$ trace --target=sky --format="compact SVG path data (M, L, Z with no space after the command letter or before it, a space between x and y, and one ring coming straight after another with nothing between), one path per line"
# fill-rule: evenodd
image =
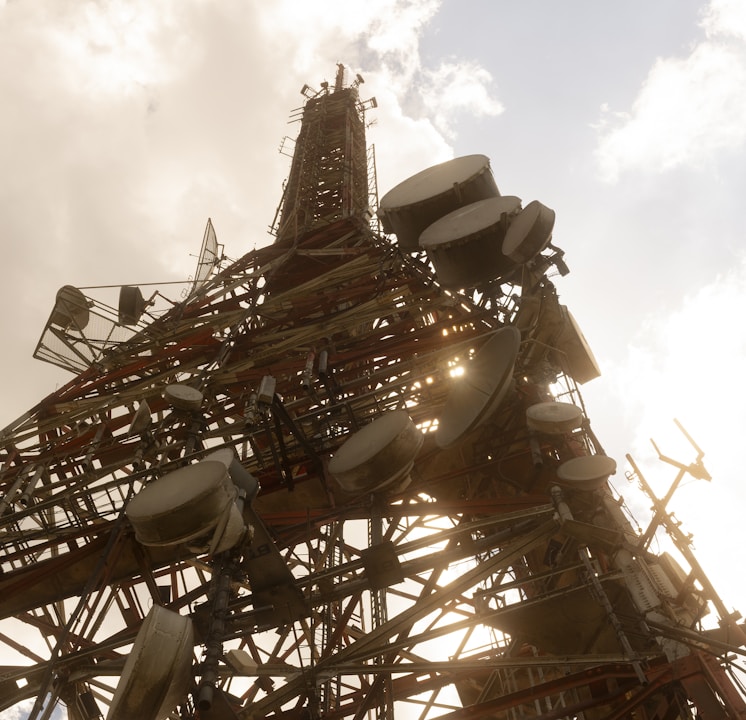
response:
M302 105L301 85L333 80L337 62L362 75L361 97L376 97L378 108L367 113L369 142L375 143L379 193L432 164L473 152L488 155L500 192L542 202L557 211L553 242L564 250L570 274L555 283L596 355L603 375L581 388L595 434L619 466L612 483L644 520L649 505L626 479L625 453L632 453L659 496L664 495L677 469L654 460L653 437L664 455L688 465L696 456L672 421L677 418L704 452L712 483L686 479L671 505L694 541L695 552L728 606L746 611L746 581L729 556L744 541L741 518L746 501L740 446L746 436L746 384L740 379L746 353L746 259L742 218L746 189L746 4L738 0L523 0L324 0L141 1L0 0L0 217L4 263L0 295L0 329L3 333L0 426L6 425L73 376L31 357L60 285L83 287L187 280L193 273L206 220L211 217L226 256L235 258L272 240L268 234L291 161L278 148L298 133L298 123L288 123L292 111ZM0 712L1 720L25 716Z

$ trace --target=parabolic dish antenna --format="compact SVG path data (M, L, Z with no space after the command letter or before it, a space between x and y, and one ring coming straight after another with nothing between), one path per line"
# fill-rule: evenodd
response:
M459 288L474 287L484 282L496 279L512 270L516 265L503 254L503 243L512 219L520 213L521 199L515 196L499 196L478 201L452 211L432 224L423 231L419 239L419 246L426 250L435 268L439 282L446 288Z
M561 304L560 309L562 317L562 328L554 346L563 354L567 368L568 372L575 381L582 384L600 376L601 372L594 355L583 333L573 315L565 306Z
M150 425L152 417L151 410L147 402L143 400L139 405L133 416L129 429L128 434L133 434L140 433L146 429Z
M210 218L208 218L207 224L205 230L193 282L187 296L190 296L198 290L208 278L214 269L220 262L220 253L215 231Z
M574 458L563 463L557 468L557 478L562 485L582 490L592 490L601 486L616 470L616 463L614 459L604 455L588 455Z
M555 221L555 211L534 200L529 203L512 221L505 237L502 250L505 255L516 263L520 264L528 262L545 248L551 240Z
M70 285L65 285L58 290L55 300L55 305L47 324L58 326L64 329L70 329L81 331L89 324L89 301L80 290Z
M133 647L127 658L107 716L107 720L159 720L175 709L189 689L193 656L194 634L191 619L155 604L148 613L138 633Z
M140 319L147 305L139 287L135 286L122 286L120 290L118 308L118 315L119 323L123 325L135 325Z
M383 414L348 438L331 459L328 466L330 472L345 491L353 493L383 489L390 486L400 489L402 483L407 480L415 458L423 442L423 437L405 410L393 410Z
M145 546L169 546L176 545L210 534L219 524L224 515L234 503L237 493L224 463L215 460L203 461L177 469L152 482L140 491L127 505L126 514L134 529L137 540Z
M499 192L491 171L488 157L476 154L459 157L423 170L400 183L384 195L379 204L378 216L385 231L396 234L399 246L407 250L417 250L420 234L431 224L455 209L486 198L499 196Z
M573 431L582 425L582 410L574 404L554 401L549 401L535 404L526 409L527 424L530 429L547 434L561 434Z
M199 409L202 403L203 397L202 393L195 388L181 383L176 383L167 386L164 391L164 396L171 406L177 409L191 411L195 411Z
M476 428L496 411L512 386L513 371L521 339L520 332L512 325L496 331L493 335L477 352L464 370L463 376L454 379L454 385L440 414L438 428L436 432L436 443L441 448L446 448L454 444L465 435Z

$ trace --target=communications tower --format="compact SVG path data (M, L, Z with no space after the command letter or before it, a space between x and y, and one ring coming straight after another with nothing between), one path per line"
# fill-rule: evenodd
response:
M697 446L693 463L663 459L677 470L669 493L658 499L632 459L629 477L644 489L656 510L647 529L636 529L608 480L617 470L592 430L579 387L600 374L592 353L553 282L567 271L563 252L552 243L554 211L500 192L484 155L460 157L406 178L377 202L374 163L365 143L365 114L375 102L360 100L361 76L348 83L341 65L334 80L317 91L305 86L300 130L271 243L229 263L208 220L197 272L182 299L123 286L115 303L68 285L61 288L33 355L73 372L73 378L0 432L0 712L32 701L32 720L66 716L73 720L190 718L228 720L350 720L563 718L665 720L746 718L737 668L745 650L738 618L719 598L666 507L682 477L708 478ZM672 538L671 553L654 553L650 541L665 530Z

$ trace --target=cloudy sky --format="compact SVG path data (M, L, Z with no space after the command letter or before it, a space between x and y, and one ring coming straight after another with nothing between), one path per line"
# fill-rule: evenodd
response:
M728 542L739 547L746 492L739 446L746 435L746 385L740 377L746 352L746 255L742 217L746 192L746 4L738 0L564 0L401 0L145 1L0 0L0 215L3 253L0 322L4 340L0 426L4 426L72 376L30 358L60 285L90 286L184 280L192 274L206 219L211 216L227 256L234 258L270 240L268 234L290 161L277 151L284 137L298 134L288 117L302 102L300 86L333 79L337 61L364 75L363 98L376 96L378 109L369 113L369 141L375 143L380 194L415 172L453 156L486 153L502 193L539 200L557 211L554 242L565 250L571 274L556 281L562 300L574 313L602 367L603 376L582 388L595 433L620 466L614 484L630 501L637 493L624 478L626 452L645 464L647 478L663 496L676 470L650 461L652 436L665 454L688 465L695 457L672 423L677 417L705 452L713 483L687 481L672 504L728 606L746 610L746 582L723 558Z

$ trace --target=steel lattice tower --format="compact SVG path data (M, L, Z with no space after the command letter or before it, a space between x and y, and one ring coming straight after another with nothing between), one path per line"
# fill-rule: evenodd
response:
M156 607L189 628L187 683L163 716L206 719L479 718L636 718L643 720L746 718L733 660L743 653L741 633L665 510L683 473L706 474L700 460L680 467L672 492L655 503L656 517L644 534L633 529L605 479L569 477L568 463L581 458L606 458L588 420L578 385L594 376L593 363L551 279L565 269L561 252L550 244L495 278L464 289L442 281L427 253L405 248L371 224L364 113L356 82L346 87L341 65L333 88L309 92L274 242L219 268L213 228L208 222L201 268L186 298L158 307L131 288L123 289L118 310L69 286L62 288L34 355L75 372L75 377L0 433L0 711L35 698L31 718L49 718L61 704L74 720L106 717L129 654L154 644L144 631ZM155 543L145 535L171 532L168 512L152 525L137 525L133 503L157 487L187 488L192 470L224 458L232 507L244 524L227 548L212 524L202 536ZM494 340L516 342L501 392L485 411L466 428L458 372L492 384ZM339 469L344 453L361 456L362 472L382 479L386 466L365 454L385 444L385 452L415 456L384 482L358 485ZM658 526L672 533L687 567L648 549ZM576 408L580 419L533 415L531 407ZM386 422L403 414L411 420L390 443ZM699 621L709 609L719 614L720 630L703 632ZM129 669L131 703L147 681ZM465 430L443 442L444 425ZM171 681L158 680L154 693L165 694ZM635 464L633 476L653 495ZM155 717L152 704L140 716Z

